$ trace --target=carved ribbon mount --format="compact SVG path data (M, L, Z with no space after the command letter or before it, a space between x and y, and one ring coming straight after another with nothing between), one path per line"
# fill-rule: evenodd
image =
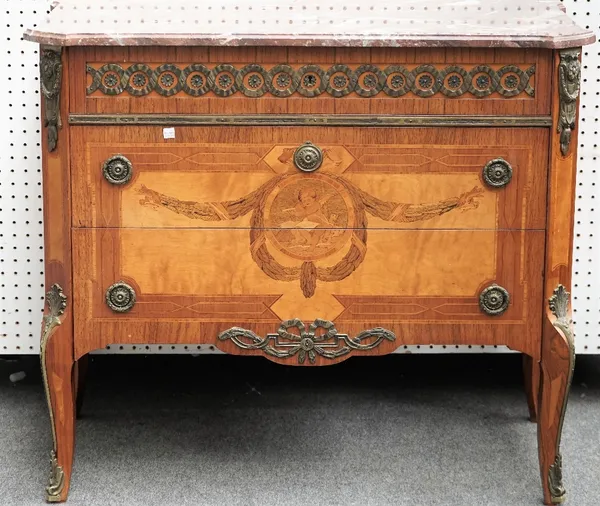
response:
M382 328L376 328L364 331L354 337L338 333L333 322L321 319L317 319L306 328L305 324L299 319L292 319L282 322L276 334L267 334L264 339L249 330L235 327L223 332L219 336L220 341L230 340L238 347L245 350L261 350L266 354L273 357L286 359L297 356L298 364L304 364L307 356L311 364L315 364L317 356L327 359L336 359L355 351L367 351L375 348L384 341L395 341L396 337L394 333ZM294 328L298 332L291 332Z

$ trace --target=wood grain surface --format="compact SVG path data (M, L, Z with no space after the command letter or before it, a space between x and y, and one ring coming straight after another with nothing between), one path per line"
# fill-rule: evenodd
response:
M558 52L534 49L484 49L330 48L81 47L65 49L61 110L63 121L56 150L49 153L43 140L46 285L60 283L67 297L67 309L48 340L45 358L57 439L57 462L65 472L65 485L56 499L66 500L73 460L75 396L85 374L73 364L92 350L115 344L205 344L233 354L258 355L288 365L330 365L357 355L383 355L408 345L503 345L526 354L524 368L531 419L538 419L540 466L546 505L553 501L548 475L559 478L561 429L572 364L569 326L557 329L547 301L558 284L570 287L577 138L575 131L567 155L562 155L557 127L559 115ZM220 64L300 67L311 63L326 68L340 63L355 71L360 65L401 65L410 70L424 65L501 68L511 64L523 70L535 65L534 94L474 96L419 96L411 91L400 97L323 94L312 98L293 93L285 97L267 93L257 98L233 92L230 96L150 93L143 96L87 91L95 71L112 64L125 68L137 62L155 68L168 62L181 67L197 62L212 68ZM163 126L68 126L68 112L83 114L302 114L506 116L552 117L554 128L481 128L318 126L176 126L174 139L164 137ZM295 149L308 140L323 149L323 166L311 175L299 172L292 161ZM480 310L479 297L484 289L497 283L510 293L510 304L504 313L493 317ZM505 188L490 188L481 175L485 163L501 157L511 164L514 176ZM116 313L106 303L106 290L117 281L127 283L136 293L136 303L128 312ZM103 163L115 154L129 158L134 177L124 185L112 185L103 177Z
M571 345L563 332L556 329L553 323L556 318L551 313L547 304L557 286L561 283L570 292L572 273L573 233L575 202L575 191L577 162L578 130L574 129L569 150L564 156L561 151L560 137L557 133L552 137L549 170L549 182L544 291L540 373L541 381L539 401L538 440L540 467L545 504L553 504L552 493L549 481L549 471L560 456L560 443L566 398L570 390L569 377L572 366ZM553 95L553 119L558 125L560 112L558 72L554 80ZM558 69L560 59L558 51L555 55L555 68Z
M75 421L73 372L74 356L74 338L73 322L74 310L72 284L71 227L71 186L70 182L71 168L69 156L70 150L68 125L64 121L58 131L58 140L54 151L48 151L47 126L42 127L42 157L44 209L45 269L45 278L46 290L56 283L61 286L67 298L67 305L64 313L60 318L61 324L55 328L48 340L45 353L45 362L42 367L46 366L57 446L56 451L57 465L61 467L64 474L64 484L58 496L59 500L66 500L69 490L74 451L74 425ZM61 98L68 97L71 82L67 61L68 50L62 50L63 73L61 84ZM60 104L60 114L62 118L67 118L68 100L62 100ZM44 100L41 107L45 107Z
M337 281L317 279L314 293L307 296L302 287L302 262L273 249L275 260L286 268L290 279L277 279L277 274L261 265L252 256L248 230L76 229L73 240L76 271L76 356L118 341L136 343L216 343L217 334L234 326L248 328L261 335L275 331L281 320L299 318L308 323L318 318L335 321L340 331L350 333L381 325L397 333L398 341L378 349L374 353L389 352L403 344L504 344L537 357L536 335L540 321L529 316L539 308L544 234L538 231L371 231L361 264ZM494 317L483 314L477 305L480 291L495 282L503 286L511 293L511 305L504 315ZM137 302L130 312L116 314L104 302L106 288L119 281L124 281L136 289ZM324 270L344 258L341 250L331 258L314 262L318 268ZM239 353L234 347L224 347L228 352Z
M317 220L323 228L482 229L543 229L545 225L547 158L539 154L548 148L548 129L395 128L259 127L175 127L175 139L164 139L162 127L81 127L72 127L73 163L81 169L73 173L73 218L75 227L102 227L247 228L251 226L253 211L262 206L265 218L259 226L267 228L293 228L302 221L299 199L319 201L327 216ZM323 165L313 174L302 173L293 164L293 154L308 139L324 151ZM111 184L103 178L102 164L114 155L123 155L133 163L133 178L122 186ZM482 176L484 165L497 158L504 158L513 167L513 178L505 188L494 188L486 184Z

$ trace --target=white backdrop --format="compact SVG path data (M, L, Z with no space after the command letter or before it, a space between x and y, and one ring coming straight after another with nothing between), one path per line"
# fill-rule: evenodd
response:
M0 51L0 189L0 354L39 354L39 336L44 294L44 282L41 169L38 57L38 45L21 40L21 33L46 14L50 2L46 0L1 0L0 25L2 29ZM599 155L600 77L600 43L586 47L583 60L582 109L580 120L580 154L576 203L575 248L573 288L573 304L577 353L600 354L600 228L600 215L595 196L599 179L597 159ZM600 35L600 0L563 0L569 12L582 26L590 28ZM103 351L118 353L213 353L212 346L129 346L125 344ZM401 348L399 352L490 352L507 351L503 348L458 346L452 347L410 346Z

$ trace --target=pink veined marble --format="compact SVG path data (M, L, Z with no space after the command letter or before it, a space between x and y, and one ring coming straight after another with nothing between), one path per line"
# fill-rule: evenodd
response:
M258 45L367 47L371 46L420 47L466 46L471 47L530 47L563 48L585 45L596 41L593 32L579 27L567 15L558 0L254 0L222 0L203 2L180 0L62 0L57 2L42 24L26 32L23 38L45 44L62 45L206 45L241 46Z

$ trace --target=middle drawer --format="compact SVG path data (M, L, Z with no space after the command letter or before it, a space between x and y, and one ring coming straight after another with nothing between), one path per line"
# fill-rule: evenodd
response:
M327 248L328 240L340 236L326 230L379 229L543 229L545 225L548 130L541 128L432 128L321 127L175 127L175 138L165 140L162 127L141 127L121 126L111 128L72 126L73 227L160 228L235 228L270 229L269 239L299 258L305 246Z

